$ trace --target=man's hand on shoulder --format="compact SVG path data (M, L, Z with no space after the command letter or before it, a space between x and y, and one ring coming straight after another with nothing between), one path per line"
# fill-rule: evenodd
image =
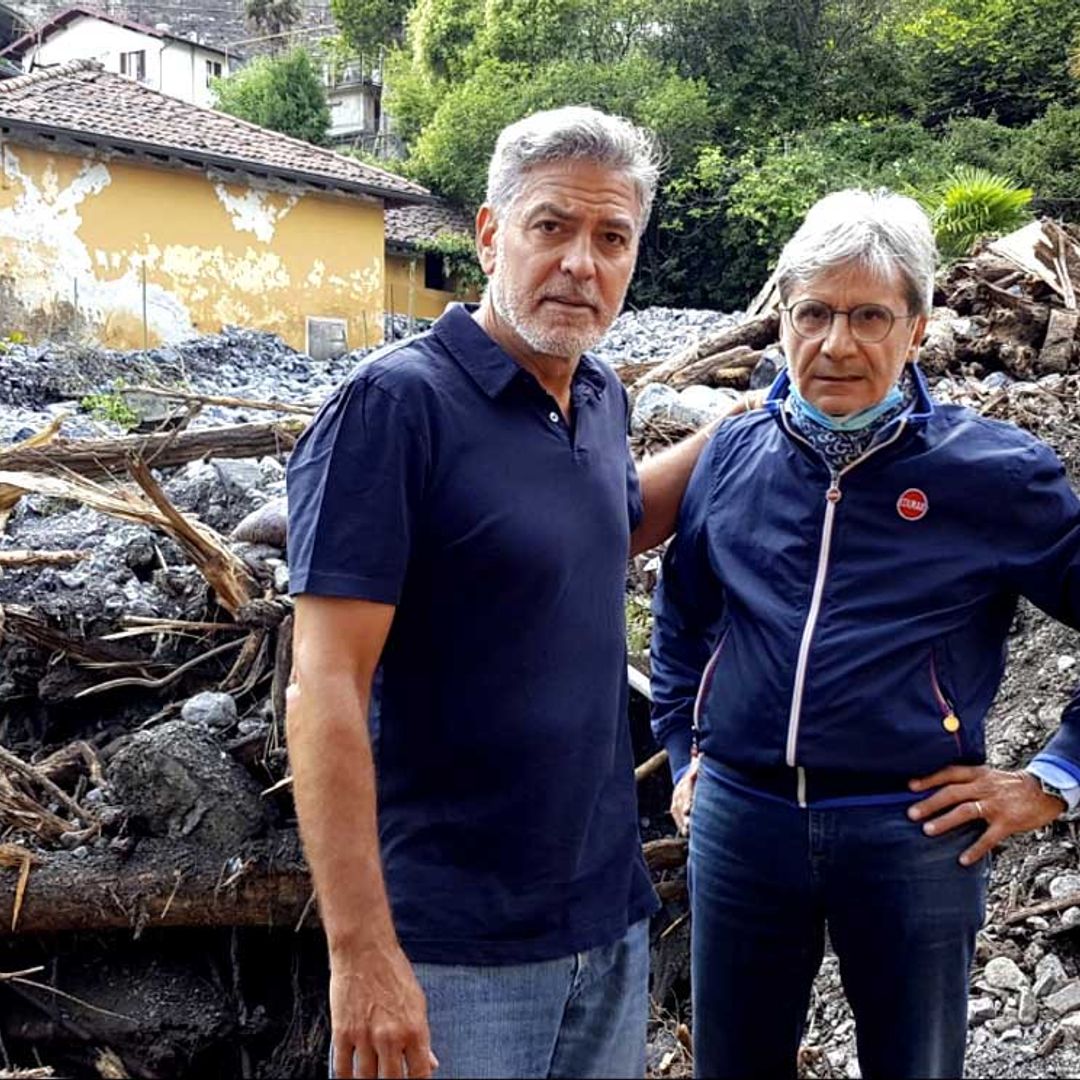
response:
M439 1063L431 1050L424 995L404 954L396 941L362 947L348 954L332 957L330 989L334 1077L429 1078Z

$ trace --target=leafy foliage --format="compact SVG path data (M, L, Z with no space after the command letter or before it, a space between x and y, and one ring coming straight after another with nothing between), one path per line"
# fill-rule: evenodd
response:
M610 64L583 66L566 60L535 69L519 62L486 61L465 81L449 89L414 144L408 170L417 179L450 198L473 207L483 201L487 163L500 130L508 124L536 110L571 104L589 104L653 126L663 134L666 152L677 167L692 161L697 148L705 142L711 129L707 98L703 86L667 72L658 64L641 56Z
M244 0L245 17L262 33L268 35L278 35L296 25L302 16L302 10L299 0Z
M668 156L664 185L642 246L631 301L730 308L744 304L763 282L778 252L812 201L827 191L856 184L934 193L941 202L952 170L964 166L1014 176L1056 213L1080 206L1080 8L1076 0L410 0L390 0L406 30L386 29L385 104L409 150L404 171L444 195L473 206L483 198L488 157L500 128L536 109L584 103L627 116L659 133ZM958 237L964 222L989 221L1001 210L989 187L965 183L953 212Z
M330 0L331 13L343 37L351 48L361 52L374 50L380 46L401 40L404 33L404 23L409 7L409 0Z
M111 391L101 391L84 397L80 402L80 406L88 412L96 419L112 423L125 431L130 431L139 424L141 417L129 404L123 393L124 384L119 381Z
M442 255L445 276L463 291L482 291L488 280L478 262L474 239L461 234L444 233L433 239L416 244L420 250L433 252Z
M308 53L299 49L277 57L259 57L229 77L215 82L214 87L217 109L278 132L321 145L325 143L330 123L330 114L322 81Z
M987 235L1007 232L1024 223L1030 216L1027 209L1033 194L1031 189L1017 187L1011 180L983 169L970 166L957 166L939 186L923 194L921 200L931 219L939 249L946 258L960 257L968 253L976 241Z
M1076 87L1069 75L1069 49L1080 28L1080 6L1073 0L928 0L904 28L912 64L919 73L919 109L931 123L959 115L994 116L1009 127L1024 124L1039 115L1051 102L1075 100Z

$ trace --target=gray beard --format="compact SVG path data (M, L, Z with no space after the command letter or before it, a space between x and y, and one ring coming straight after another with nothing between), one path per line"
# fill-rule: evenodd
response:
M552 329L543 324L542 320L525 313L523 298L504 286L503 276L498 267L489 280L487 292L490 298L493 309L500 319L512 327L517 335L535 352L544 355L576 359L594 346L602 339L608 328L575 331L570 329Z

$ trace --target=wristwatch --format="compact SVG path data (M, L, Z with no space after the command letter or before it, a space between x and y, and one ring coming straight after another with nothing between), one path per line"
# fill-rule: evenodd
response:
M1063 813L1069 809L1069 801L1061 788L1043 777L1034 773L1043 793L1058 799L1063 803Z

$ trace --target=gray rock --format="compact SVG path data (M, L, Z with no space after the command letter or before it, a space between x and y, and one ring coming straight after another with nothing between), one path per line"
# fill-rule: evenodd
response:
M288 593L289 589L289 571L288 567L285 563L279 562L274 567L274 588L277 593L282 594Z
M968 1002L968 1026L972 1027L984 1024L997 1016L995 1003L991 997L971 997Z
M1029 1026L1035 1023L1038 1017L1038 1000L1034 991L1030 987L1025 987L1020 992L1018 1008L1018 1018L1020 1023L1025 1026Z
M998 956L989 961L984 969L983 978L989 986L999 989L1010 991L1018 991L1029 985L1029 980L1014 960L1004 956Z
M768 388L779 373L786 365L785 357L780 349L767 349L751 373L749 384L751 390Z
M230 497L245 497L253 490L259 490L264 483L262 473L256 461L241 459L215 459L213 465L222 487Z
M128 808L135 830L152 836L184 838L224 854L232 854L245 841L260 833L267 823L267 809L255 779L227 755L207 729L180 718L137 733L116 754L109 765L109 779L120 802Z
M1076 663L1076 659L1070 655L1058 655L1056 662L1057 669L1059 673L1063 673L1074 667Z
M1068 977L1060 959L1054 953L1049 953L1036 964L1035 973L1034 992L1038 998L1043 998L1059 990L1067 984Z
M636 399L631 416L631 428L634 433L640 433L646 424L668 414L671 408L679 399L678 392L665 384L653 383L644 387Z
M282 550L286 547L287 525L287 501L285 497L272 499L247 515L237 524L230 534L232 539L249 543L268 545ZM642 397L647 392L643 390Z
M1080 925L1080 906L1075 906L1067 909L1061 914L1061 925L1064 927L1074 927Z
M230 727L236 722L238 715L235 700L227 693L207 691L196 695L184 703L180 715L186 722L220 729Z
M1058 1015L1065 1015L1071 1013L1080 1008L1080 980L1073 980L1063 988L1045 997L1045 1003L1048 1009Z
M1057 875L1050 880L1049 887L1049 892L1051 899L1058 900L1071 895L1080 895L1080 874L1070 872Z

